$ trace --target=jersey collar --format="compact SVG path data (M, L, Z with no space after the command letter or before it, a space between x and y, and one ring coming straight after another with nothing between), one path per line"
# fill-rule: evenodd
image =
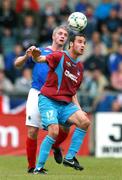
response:
M80 59L78 58L75 60L70 56L68 51L64 51L66 54L70 59L73 63L78 64L76 63L80 62Z

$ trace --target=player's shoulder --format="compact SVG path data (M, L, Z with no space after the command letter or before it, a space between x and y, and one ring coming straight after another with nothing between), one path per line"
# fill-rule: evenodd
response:
M79 59L78 63L77 63L79 67L83 70L84 68L84 66L81 60Z
M68 51L67 50L63 50L62 53L66 55L68 54Z
M53 53L62 54L64 54L64 51L62 51L56 50L58 51L54 51Z
M39 49L42 53L44 55L49 54L53 52L51 48L47 47L40 47Z
M64 55L63 51L60 51L56 50L58 51L53 51L52 54L56 56L61 57Z

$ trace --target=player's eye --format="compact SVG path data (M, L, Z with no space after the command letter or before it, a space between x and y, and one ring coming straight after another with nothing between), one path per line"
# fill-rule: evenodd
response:
M66 37L68 37L68 34L66 33L63 35Z
M78 40L78 43L83 44L85 45L86 43L86 41Z
M62 32L57 33L60 35L62 35Z
M78 40L78 43L82 43L82 40Z
M86 45L86 41L82 42L85 44L83 45Z

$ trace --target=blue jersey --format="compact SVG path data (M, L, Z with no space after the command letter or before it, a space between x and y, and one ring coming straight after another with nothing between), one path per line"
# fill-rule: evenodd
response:
M28 66L30 63L34 63L34 65L32 73L32 88L39 90L41 89L41 88L44 84L46 80L49 69L49 67L47 63L36 63L31 59L27 62ZM40 48L41 54L43 55L47 55L52 53L53 51L51 49L47 48Z

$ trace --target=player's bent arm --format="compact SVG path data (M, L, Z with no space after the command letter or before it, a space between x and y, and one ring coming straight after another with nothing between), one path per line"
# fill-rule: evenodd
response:
M14 64L16 68L20 68L24 65L28 58L29 57L25 54L24 56L21 56L17 58L16 59L14 63Z
M26 51L25 55L18 57L16 59L14 63L15 67L20 68L23 66L28 59L28 58L32 56L32 53L33 49L37 48L34 46L30 46L32 47L29 47Z

